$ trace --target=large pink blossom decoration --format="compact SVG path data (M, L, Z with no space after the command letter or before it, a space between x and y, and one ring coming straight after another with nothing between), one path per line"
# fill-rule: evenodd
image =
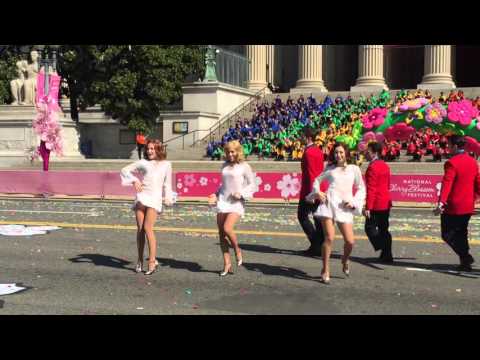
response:
M383 133L378 132L374 135L376 135L376 141L379 143L383 143L385 141L385 137Z
M360 148L368 145L368 143L373 142L383 143L385 140L385 136L381 133L380 132L374 133L373 131L369 131L364 134L362 140L359 144L359 150Z
M362 141L367 143L371 141L375 141L376 140L376 136L374 132L372 131L368 131L370 132L366 132L363 136L363 137Z
M363 126L366 129L370 129L375 128L383 124L388 111L387 110L386 108L376 108L371 110L368 114L364 115L361 120L362 120Z
M425 112L425 117L426 121L432 123L436 124L440 124L447 115L447 111L445 109L439 102L435 102L435 103L426 107Z
M364 152L366 151L368 146L368 142L362 141L358 143L358 151L360 152Z
M393 126L389 127L385 132L385 138L389 141L395 140L404 141L409 139L411 135L415 132L415 130L412 126L406 125L408 124L401 122L403 123L398 123Z
M421 97L423 98L417 98L412 100L408 100L402 103L398 108L400 112L403 112L417 110L428 103L428 99Z
M477 108L473 106L471 100L466 99L459 101L453 101L449 103L448 108L448 119L453 122L465 127L471 124L472 119L478 117L479 113Z
M38 113L32 124L35 133L39 136L40 140L45 142L45 147L49 150L55 152L58 156L62 156L64 147L63 140L62 128L59 122L58 113L50 107L50 109L46 102L38 102L37 107ZM38 157L38 152L34 152L34 157Z

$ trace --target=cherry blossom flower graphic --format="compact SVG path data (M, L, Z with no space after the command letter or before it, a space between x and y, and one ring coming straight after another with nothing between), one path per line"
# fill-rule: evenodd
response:
M281 191L281 194L282 198L289 198L294 196L298 194L300 189L300 183L298 178L295 178L290 175L284 175L281 180L277 182L277 189Z
M264 191L266 192L270 192L271 190L271 185L269 184L265 184L264 187Z
M255 184L254 193L258 192L261 184L262 184L263 181L261 177L257 176L255 172L254 177L255 175Z
M207 178L202 176L199 180L199 182L200 186L204 187L205 186L208 184L208 180Z
M177 186L178 189L182 189L183 185L182 183L178 183Z
M184 182L186 187L190 187L194 185L196 182L195 175L193 174L188 174L184 176Z

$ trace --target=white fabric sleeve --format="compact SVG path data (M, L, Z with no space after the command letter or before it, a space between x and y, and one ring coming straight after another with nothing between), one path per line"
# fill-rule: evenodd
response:
M215 194L217 198L219 197L223 190L224 185L222 180L221 184L216 191ZM224 167L225 167L225 163L224 163L221 168L220 173L222 175Z
M358 216L362 215L362 212L366 196L366 191L360 168L356 165L354 168L354 185L357 190L356 194L353 198L353 204L355 208L353 213Z
M132 174L134 172L138 170L144 170L145 168L143 161L145 160L140 160L123 168L120 173L121 180L122 186L131 186L136 181L140 182L140 180Z
M255 177L253 172L251 168L247 163L243 163L244 170L243 172L244 182L244 186L240 193L243 199L248 200L252 199L255 189Z
M308 194L305 198L306 201L310 202L314 201L316 197L315 195L320 193L320 187L322 182L326 179L329 174L330 169L325 169L320 175L315 178L312 188L312 192Z
M170 162L167 162L166 171L164 183L163 185L164 197L165 201L168 202L173 203L174 200L172 188L172 166Z

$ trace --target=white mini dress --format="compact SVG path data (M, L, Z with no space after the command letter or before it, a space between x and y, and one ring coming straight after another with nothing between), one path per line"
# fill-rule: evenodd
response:
M243 217L245 211L244 207L245 201L251 199L253 196L255 188L255 182L254 175L250 166L245 162L240 162L242 163L234 164L225 163L222 167L222 186L216 191L217 199L216 213L236 213ZM243 199L237 200L231 196L235 193L240 193Z
M353 215L361 215L366 195L365 187L360 168L355 165L348 165L344 167L328 166L324 172L315 179L312 192L305 199L312 200L315 194L320 193L320 184L325 180L330 184L326 192L327 202L319 205L313 216L331 218L336 222L345 223L353 223ZM344 202L351 202L355 207L354 209L347 209L341 204ZM353 196L353 189L354 185L357 191Z
M141 181L132 174L137 171L143 174L143 190L137 194L132 209L134 210L138 201L145 206L153 208L160 213L162 210L162 201L164 197L166 201L173 202L172 181L172 166L170 162L165 160L159 161L154 160L150 161L142 159L122 169L120 174L123 187L124 186L132 186L135 181Z

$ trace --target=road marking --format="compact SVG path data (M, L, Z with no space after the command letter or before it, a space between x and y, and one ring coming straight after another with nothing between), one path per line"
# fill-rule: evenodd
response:
M479 273L475 272L466 272L450 270L436 269L431 269L417 268L413 268L407 267L406 270L410 271L429 272L436 272L453 274L457 274L474 275L480 275Z
M89 215L98 216L99 214L100 213L94 212L78 212L58 211L38 210L23 210L9 209L11 210L5 209L1 209L0 212L9 212L30 213L42 213L63 214L68 214L85 215Z
M56 226L64 228L77 228L88 229L111 230L136 230L136 225L105 224L86 224L66 223L46 221L0 221L0 225L9 225L14 224L32 226L36 225L41 226ZM274 232L247 230L236 230L236 234L246 235L291 237L299 237L304 238L306 234L299 232ZM189 233L194 233L217 234L218 230L215 228L192 228L158 227L154 227L155 231ZM438 243L442 244L444 243L441 239L436 239L408 237L394 237L394 241L429 243ZM480 245L480 240L470 240L469 245ZM367 240L367 237L363 235L358 235L354 237L358 240ZM341 239L341 235L337 235L335 239Z
M413 268L407 267L406 270L413 271L427 272L431 272L433 271L429 269L419 268Z

